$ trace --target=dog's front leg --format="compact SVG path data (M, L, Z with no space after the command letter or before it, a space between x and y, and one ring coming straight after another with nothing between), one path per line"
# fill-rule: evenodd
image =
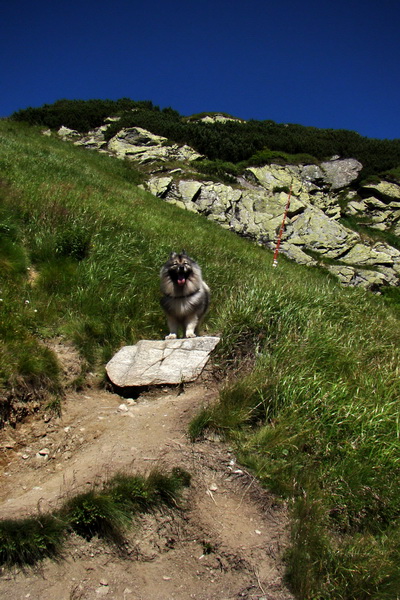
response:
M168 316L167 317L167 321L170 333L166 336L165 337L166 340L171 339L176 339L178 336L178 322L174 317Z
M185 337L187 338L191 338L196 337L196 330L199 320L200 319L196 316L198 315L193 315L191 318L186 321L185 326Z

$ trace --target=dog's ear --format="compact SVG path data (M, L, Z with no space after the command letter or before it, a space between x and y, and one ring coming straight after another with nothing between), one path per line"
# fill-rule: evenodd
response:
M176 252L171 252L169 259L172 260L176 258L178 256Z

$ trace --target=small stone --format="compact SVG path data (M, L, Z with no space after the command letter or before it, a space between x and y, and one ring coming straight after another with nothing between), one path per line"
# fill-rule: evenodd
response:
M16 443L13 441L7 441L0 447L7 449L13 449L15 447Z
M50 451L47 447L46 448L42 448L44 449L39 450L38 454L41 456L45 456L49 455Z

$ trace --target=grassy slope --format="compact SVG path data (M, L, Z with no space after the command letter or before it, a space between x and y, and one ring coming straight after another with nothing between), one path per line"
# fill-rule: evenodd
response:
M270 487L291 500L293 507L293 547L288 559L288 573L299 598L377 598L394 598L400 586L398 573L399 461L399 315L381 299L358 289L343 289L323 272L296 265L280 258L278 268L273 270L271 254L201 218L160 201L136 187L137 175L131 165L39 135L37 130L16 123L0 122L0 260L2 269L0 334L4 340L0 351L0 394L22 400L61 393L56 361L41 341L62 333L75 343L91 368L102 365L119 346L144 338L161 338L166 330L158 302L158 270L171 250L184 248L200 262L213 294L212 310L206 324L209 332L223 335L216 362L235 373L214 410L202 412L191 428L194 437L204 424L221 429L236 443L242 460ZM33 286L26 275L37 272Z

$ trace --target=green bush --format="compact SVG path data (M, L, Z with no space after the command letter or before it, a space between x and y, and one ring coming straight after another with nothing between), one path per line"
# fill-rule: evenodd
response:
M105 133L108 140L124 127L143 127L176 143L189 145L212 161L221 161L226 163L265 164L273 161L298 164L303 163L310 164L338 155L343 158L357 158L363 165L362 178L390 170L395 175L400 163L400 140L381 140L365 138L353 131L314 128L293 124L279 124L270 120L228 121L224 123L205 123L198 120L202 115L185 118L171 108L161 110L150 101L134 101L126 98L117 101L103 100L60 100L51 105L21 110L10 116L14 120L55 128L64 125L82 132L100 126L108 116L121 116L120 121L113 123Z

